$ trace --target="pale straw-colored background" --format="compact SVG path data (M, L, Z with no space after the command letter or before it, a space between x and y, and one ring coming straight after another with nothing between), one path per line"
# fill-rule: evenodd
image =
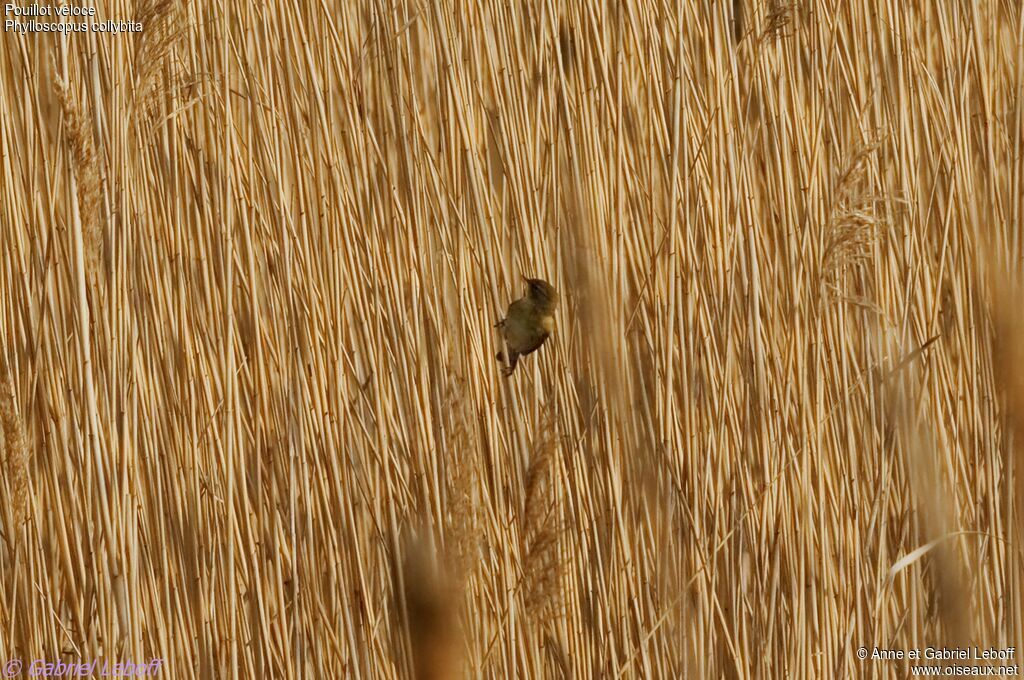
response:
M1024 305L1012 280L1022 258L1024 19L1019 1L632 1L96 2L97 19L140 20L143 33L3 36L0 51L0 412L3 428L0 543L0 659L167 659L166 678L376 678L417 677L732 678L905 677L908 663L858 661L859 645L904 649L971 644L1022 649L1021 522L1013 429L1024 424ZM507 381L498 372L495 323L522 289L520 273L548 278L562 293L555 335Z

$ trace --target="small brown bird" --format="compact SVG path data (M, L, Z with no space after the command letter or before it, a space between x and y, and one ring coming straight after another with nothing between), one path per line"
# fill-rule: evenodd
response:
M507 349L508 365L502 368L503 375L510 376L516 367L519 357L532 353L544 343L553 329L554 320L553 316L559 297L554 287L544 280L522 277L527 284L526 295L510 304L506 317L494 326L500 329ZM497 360L504 362L505 358L503 351L497 354Z

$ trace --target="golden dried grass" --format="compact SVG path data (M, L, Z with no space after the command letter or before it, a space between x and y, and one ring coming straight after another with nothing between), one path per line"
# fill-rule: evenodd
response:
M0 655L166 657L170 677L666 677L905 677L906 663L866 664L853 655L859 645L907 649L963 641L1022 649L1019 448L1020 397L1015 295L996 297L991 271L1021 268L1022 9L1010 2L567 2L135 3L96 1L100 18L146 17L151 32L133 36L6 36L0 48L0 184L0 342L18 376L0 370L5 443L23 435L27 480L18 456L5 455L3 503L34 519L1 534ZM543 274L563 292L555 336L508 381L499 376L492 325L519 291L518 274Z

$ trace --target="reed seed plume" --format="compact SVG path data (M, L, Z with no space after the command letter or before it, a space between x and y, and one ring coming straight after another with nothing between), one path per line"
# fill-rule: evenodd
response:
M556 472L556 455L559 449L558 438L554 431L555 423L553 416L549 414L543 421L543 429L538 434L531 451L531 456L524 480L523 523L522 541L524 596L527 611L537 623L560 614L562 603L561 595L564 566L560 550L560 540L563 532L558 499Z
M29 486L28 471L29 457L27 444L22 421L17 412L13 382L6 356L0 355L0 431L3 435L3 457L2 466L7 495L5 516L9 516L11 521L7 533L9 537L16 537L21 524L28 519Z
M449 406L453 415L449 422L451 437L447 447L448 492L447 497L448 512L445 545L446 564L453 581L461 591L472 576L478 561L478 546L480 535L477 493L481 460L477 450L477 439L472 430L472 423L465 398L460 399L456 396L461 390L456 389L449 393Z
M529 624L528 637L536 659L541 656L538 648L542 646L546 677L572 678L572 665L562 637L561 620L565 613L564 581L566 573L566 565L561 544L565 533L557 476L561 451L555 412L549 408L540 421L541 428L535 435L523 483L523 504L521 512L520 546L523 600Z
M63 116L65 142L69 151L77 187L77 200L82 223L82 232L87 271L92 279L100 273L102 251L101 214L101 177L93 133L69 83L60 77L57 67L53 65L53 84Z
M778 0L773 0L767 4L766 15L764 19L759 41L763 45L785 38L793 29L794 17L799 10L799 3L782 2Z
M841 166L833 188L832 206L825 228L821 275L825 290L831 298L844 297L843 280L850 270L865 264L870 253L870 248L879 233L884 215L879 215L885 198L867 188L868 165L880 145L877 141L858 147Z
M137 0L135 18L145 29L136 39L133 68L135 73L135 85L131 91L133 97L132 106L134 123L138 125L152 118L158 107L161 94L164 90L160 86L161 71L165 68L172 68L168 88L173 89L175 77L173 55L175 45L182 35L183 21L179 0Z

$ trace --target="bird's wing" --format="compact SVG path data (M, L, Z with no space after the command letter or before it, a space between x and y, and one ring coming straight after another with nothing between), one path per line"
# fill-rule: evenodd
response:
M520 354L527 355L535 351L541 347L549 336L549 333L545 332L537 337L535 342L531 342L519 351Z
M533 315L533 306L527 298L519 298L511 303L508 308L507 314L507 318L515 317L524 318Z

